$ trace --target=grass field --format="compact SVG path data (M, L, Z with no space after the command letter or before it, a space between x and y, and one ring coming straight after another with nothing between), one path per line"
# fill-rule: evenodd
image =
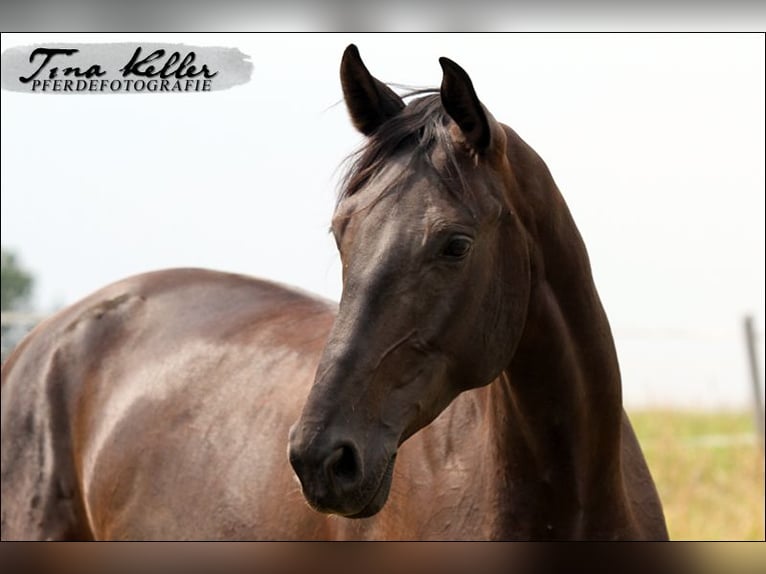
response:
M663 504L671 538L678 540L764 540L764 462L763 453L756 439L752 415L748 413L701 413L670 411L628 412L655 480Z

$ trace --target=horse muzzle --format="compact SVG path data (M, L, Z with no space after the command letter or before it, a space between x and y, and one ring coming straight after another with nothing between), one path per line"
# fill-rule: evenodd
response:
M367 465L356 442L347 438L326 439L324 435L303 432L299 422L290 429L288 452L289 460L300 482L304 496L311 507L320 512L352 518L362 518L374 515L382 508L388 498L396 454L379 458Z

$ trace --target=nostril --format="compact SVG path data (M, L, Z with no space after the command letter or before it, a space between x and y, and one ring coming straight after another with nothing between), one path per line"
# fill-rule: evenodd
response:
M360 474L360 468L355 448L349 444L343 444L334 451L326 461L326 470L330 479L340 485L351 485L356 483Z
M344 446L340 448L342 452L341 456L334 465L334 471L337 477L344 479L354 479L356 476L358 468L354 452L350 446Z

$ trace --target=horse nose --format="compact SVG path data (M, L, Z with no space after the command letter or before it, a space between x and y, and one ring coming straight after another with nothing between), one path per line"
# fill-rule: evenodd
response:
M319 508L336 508L343 505L344 498L358 488L363 478L363 469L358 447L351 440L338 440L322 443L321 439L316 438L309 443L304 442L297 432L291 432L288 451L289 461L300 481L307 499Z

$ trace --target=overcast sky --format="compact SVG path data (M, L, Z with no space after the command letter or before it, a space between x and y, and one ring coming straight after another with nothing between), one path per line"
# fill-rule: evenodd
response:
M250 83L224 91L201 94L54 96L2 92L2 245L17 252L36 278L35 308L47 311L73 302L104 285L130 274L163 267L200 266L267 277L335 299L340 295L340 266L328 229L341 162L362 140L348 122L338 79L339 58L348 42L355 42L372 73L385 82L437 87L442 77L437 57L448 56L468 70L480 98L497 119L513 127L547 162L588 245L597 285L616 335L629 404L685 400L696 406L746 404L749 390L740 318L754 312L760 333L764 333L764 39L757 35L254 35L2 35L2 47L51 42L152 41L236 47L249 56L255 68ZM763 364L763 336L758 343Z

